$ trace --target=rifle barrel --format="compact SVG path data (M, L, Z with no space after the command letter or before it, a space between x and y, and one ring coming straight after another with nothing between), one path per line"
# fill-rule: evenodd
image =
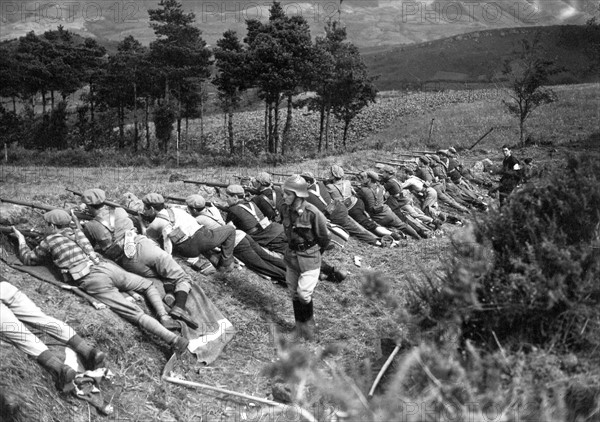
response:
M104 203L105 204L111 207L116 208L120 208L124 209L127 213L133 216L138 216L138 211L129 208L110 200L105 200ZM83 196L83 193L78 191L73 190L68 188L64 188L68 191L78 196ZM79 215L78 218L80 218Z
M55 207L44 204L29 202L12 199L0 198L0 202L4 202L27 207L41 209L41 210L50 211L58 208L59 207Z
M24 236L29 237L36 237L43 236L43 233L38 232L29 230L22 230L18 229ZM13 232L12 228L10 227L0 227L0 233L8 234L12 234Z
M183 180L184 183L203 185L211 187L215 187L226 188L230 185L229 184L217 182L200 181L188 180Z

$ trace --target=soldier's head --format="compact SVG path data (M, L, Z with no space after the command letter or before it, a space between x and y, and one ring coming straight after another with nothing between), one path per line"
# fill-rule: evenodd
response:
M226 200L229 206L235 205L239 202L244 199L245 195L245 190L241 185L237 184L232 184L227 187L225 192L226 196Z
M156 216L156 214L165 208L165 202L164 198L161 194L155 193L150 193L141 198L144 205L144 209L143 212L144 216L151 220L153 220Z
M284 202L289 206L292 206L297 199L302 200L309 196L308 191L308 185L305 179L298 174L294 174L286 179L282 186L282 190Z
M342 167L338 165L332 165L330 169L330 178L334 180L338 180L343 178L345 173Z
M198 194L187 196L186 200L186 204L188 208L188 212L195 217L199 215L206 206L206 201L204 197Z
M368 186L374 183L376 183L380 181L379 175L374 171L371 170L367 171L363 171L359 173L359 177L360 181L364 186Z
M395 168L389 165L386 165L381 168L381 172L380 177L382 180L386 181L395 176L396 172Z
M64 210L60 209L55 209L47 212L43 215L44 220L47 224L51 231L59 230L69 226L72 220L71 215Z
M81 197L82 203L85 204L92 214L96 215L99 210L104 206L106 198L106 193L101 189L95 188L93 189L89 189L84 191Z
M448 151L451 156L455 156L457 155L457 151L454 147L450 147L448 150Z
M254 178L254 182L253 184L256 189L261 190L270 187L272 184L272 179L270 174L266 172L261 172L257 174L258 175Z
M309 171L305 171L300 174L300 175L307 183L309 187L315 184L316 183L316 179L313 173Z
M509 145L506 144L502 146L502 150L504 157L509 157L511 154L511 150Z

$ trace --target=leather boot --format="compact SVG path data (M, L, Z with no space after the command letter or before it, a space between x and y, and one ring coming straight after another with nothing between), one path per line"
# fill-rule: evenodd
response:
M155 312L157 316L167 315L167 312L159 292L154 286L150 286L145 292L145 296L150 303L151 307Z
M178 336L174 333L170 331L155 319L147 315L143 315L138 321L138 325L161 339L169 344L173 343L177 338Z
M58 390L62 392L69 392L75 388L73 381L77 374L75 370L69 366L64 364L58 357L49 350L46 350L37 357L37 362L52 375L55 381L55 385Z
M302 304L303 312L303 317L304 321L302 327L302 336L305 340L310 341L314 341L315 337L315 331L316 325L314 321L313 314L313 301L306 304Z
M67 346L71 348L78 354L81 356L83 365L86 370L94 370L102 366L104 362L105 358L105 353L93 347L86 341L78 335L76 334L67 342Z
M302 303L298 299L294 299L292 303L293 305L295 324L291 338L291 342L298 342L302 337L303 312Z

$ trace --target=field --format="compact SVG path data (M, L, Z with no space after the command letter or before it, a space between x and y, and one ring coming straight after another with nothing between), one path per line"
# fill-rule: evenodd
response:
M303 343L296 349L282 348L276 332L286 338L295 323L287 290L244 269L225 276L193 276L238 331L219 359L210 367L198 367L187 359L177 364L176 373L188 380L271 399L282 386L263 371L271 364L296 364L294 376L307 382L307 389L292 390L295 398L319 420L334 420L330 415L368 415L369 420L390 420L384 403L376 398L368 406L364 400L376 374L375 370L389 354L381 339L410 337L413 344L431 335L399 322L412 288L442 276L452 260L451 236L463 234L463 228L446 224L442 236L420 241L403 241L398 248L382 249L364 245L351 239L345 249L327 253L327 260L351 273L341 285L321 281L315 293L315 318L318 324L318 340L314 343ZM97 415L86 403L56 393L48 376L35 364L6 343L1 343L2 380L23 396L29 415L27 420L56 421L116 420L131 421L186 421L301 420L297 414L279 414L263 405L218 394L161 383L160 375L168 357L168 349L108 311L96 311L75 296L2 265L2 274L29 295L44 311L66 321L108 353L108 364L117 377L104 392L116 408L111 420ZM451 146L467 148L492 126L498 128L474 150L463 154L468 166L485 157L499 163L502 143L516 143L516 122L502 112L498 97L474 91L468 101L463 93L401 95L387 92L362 122L378 117L377 122L353 140L354 152L265 169L285 173L310 169L321 175L335 161L352 170L374 166L367 159L392 156L400 151ZM234 181L236 175L256 174L260 168L80 168L38 167L4 165L0 170L0 196L46 203L59 206L79 201L63 188L84 189L94 187L105 189L109 198L119 201L126 191L139 196L152 191L181 196L196 192L196 188L178 181L171 182L169 177ZM566 157L575 152L598 156L600 151L598 85L556 87L560 101L537 111L528 124L535 144L514 151L518 157L533 157L543 168L562 167ZM565 375L552 350L544 350L524 360L539 373L547 371L545 380L559 384ZM597 373L597 361L581 359L578 376ZM509 395L499 385L491 385L476 398ZM382 297L372 293L382 279L389 288ZM506 412L475 420L510 420ZM414 420L457 420L436 414ZM427 139L430 119L436 118L431 139ZM497 207L496 200L486 197L493 210ZM202 189L201 193L214 197L215 191ZM355 266L355 257L362 258L362 267ZM481 215L475 214L464 217L473 221ZM32 221L39 223L39 216L32 212ZM237 122L249 118L239 114ZM407 112L416 103L416 111ZM388 115L376 112L385 109Z

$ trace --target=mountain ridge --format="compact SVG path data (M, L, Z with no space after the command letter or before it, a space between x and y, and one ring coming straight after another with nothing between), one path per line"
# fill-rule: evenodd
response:
M288 14L300 14L308 20L313 37L322 34L326 19L339 19L347 27L349 40L360 47L366 48L380 46L420 43L486 29L541 26L563 24L583 24L597 12L599 2L590 0L554 0L550 1L532 0L463 1L445 0L428 0L420 2L399 0L345 0L341 2L324 0L296 2L285 0L281 2ZM40 3L33 0L3 4L1 12L0 41L21 36L32 30L37 33L55 29L58 25L82 35L113 41L118 41L131 34L147 46L155 37L148 23L147 9L158 8L158 0L125 1L103 0L83 3L71 2ZM244 36L246 19L256 18L262 20L267 20L270 2L260 3L248 0L200 1L183 0L184 10L196 13L196 22L208 44L213 45L225 30L232 29Z

